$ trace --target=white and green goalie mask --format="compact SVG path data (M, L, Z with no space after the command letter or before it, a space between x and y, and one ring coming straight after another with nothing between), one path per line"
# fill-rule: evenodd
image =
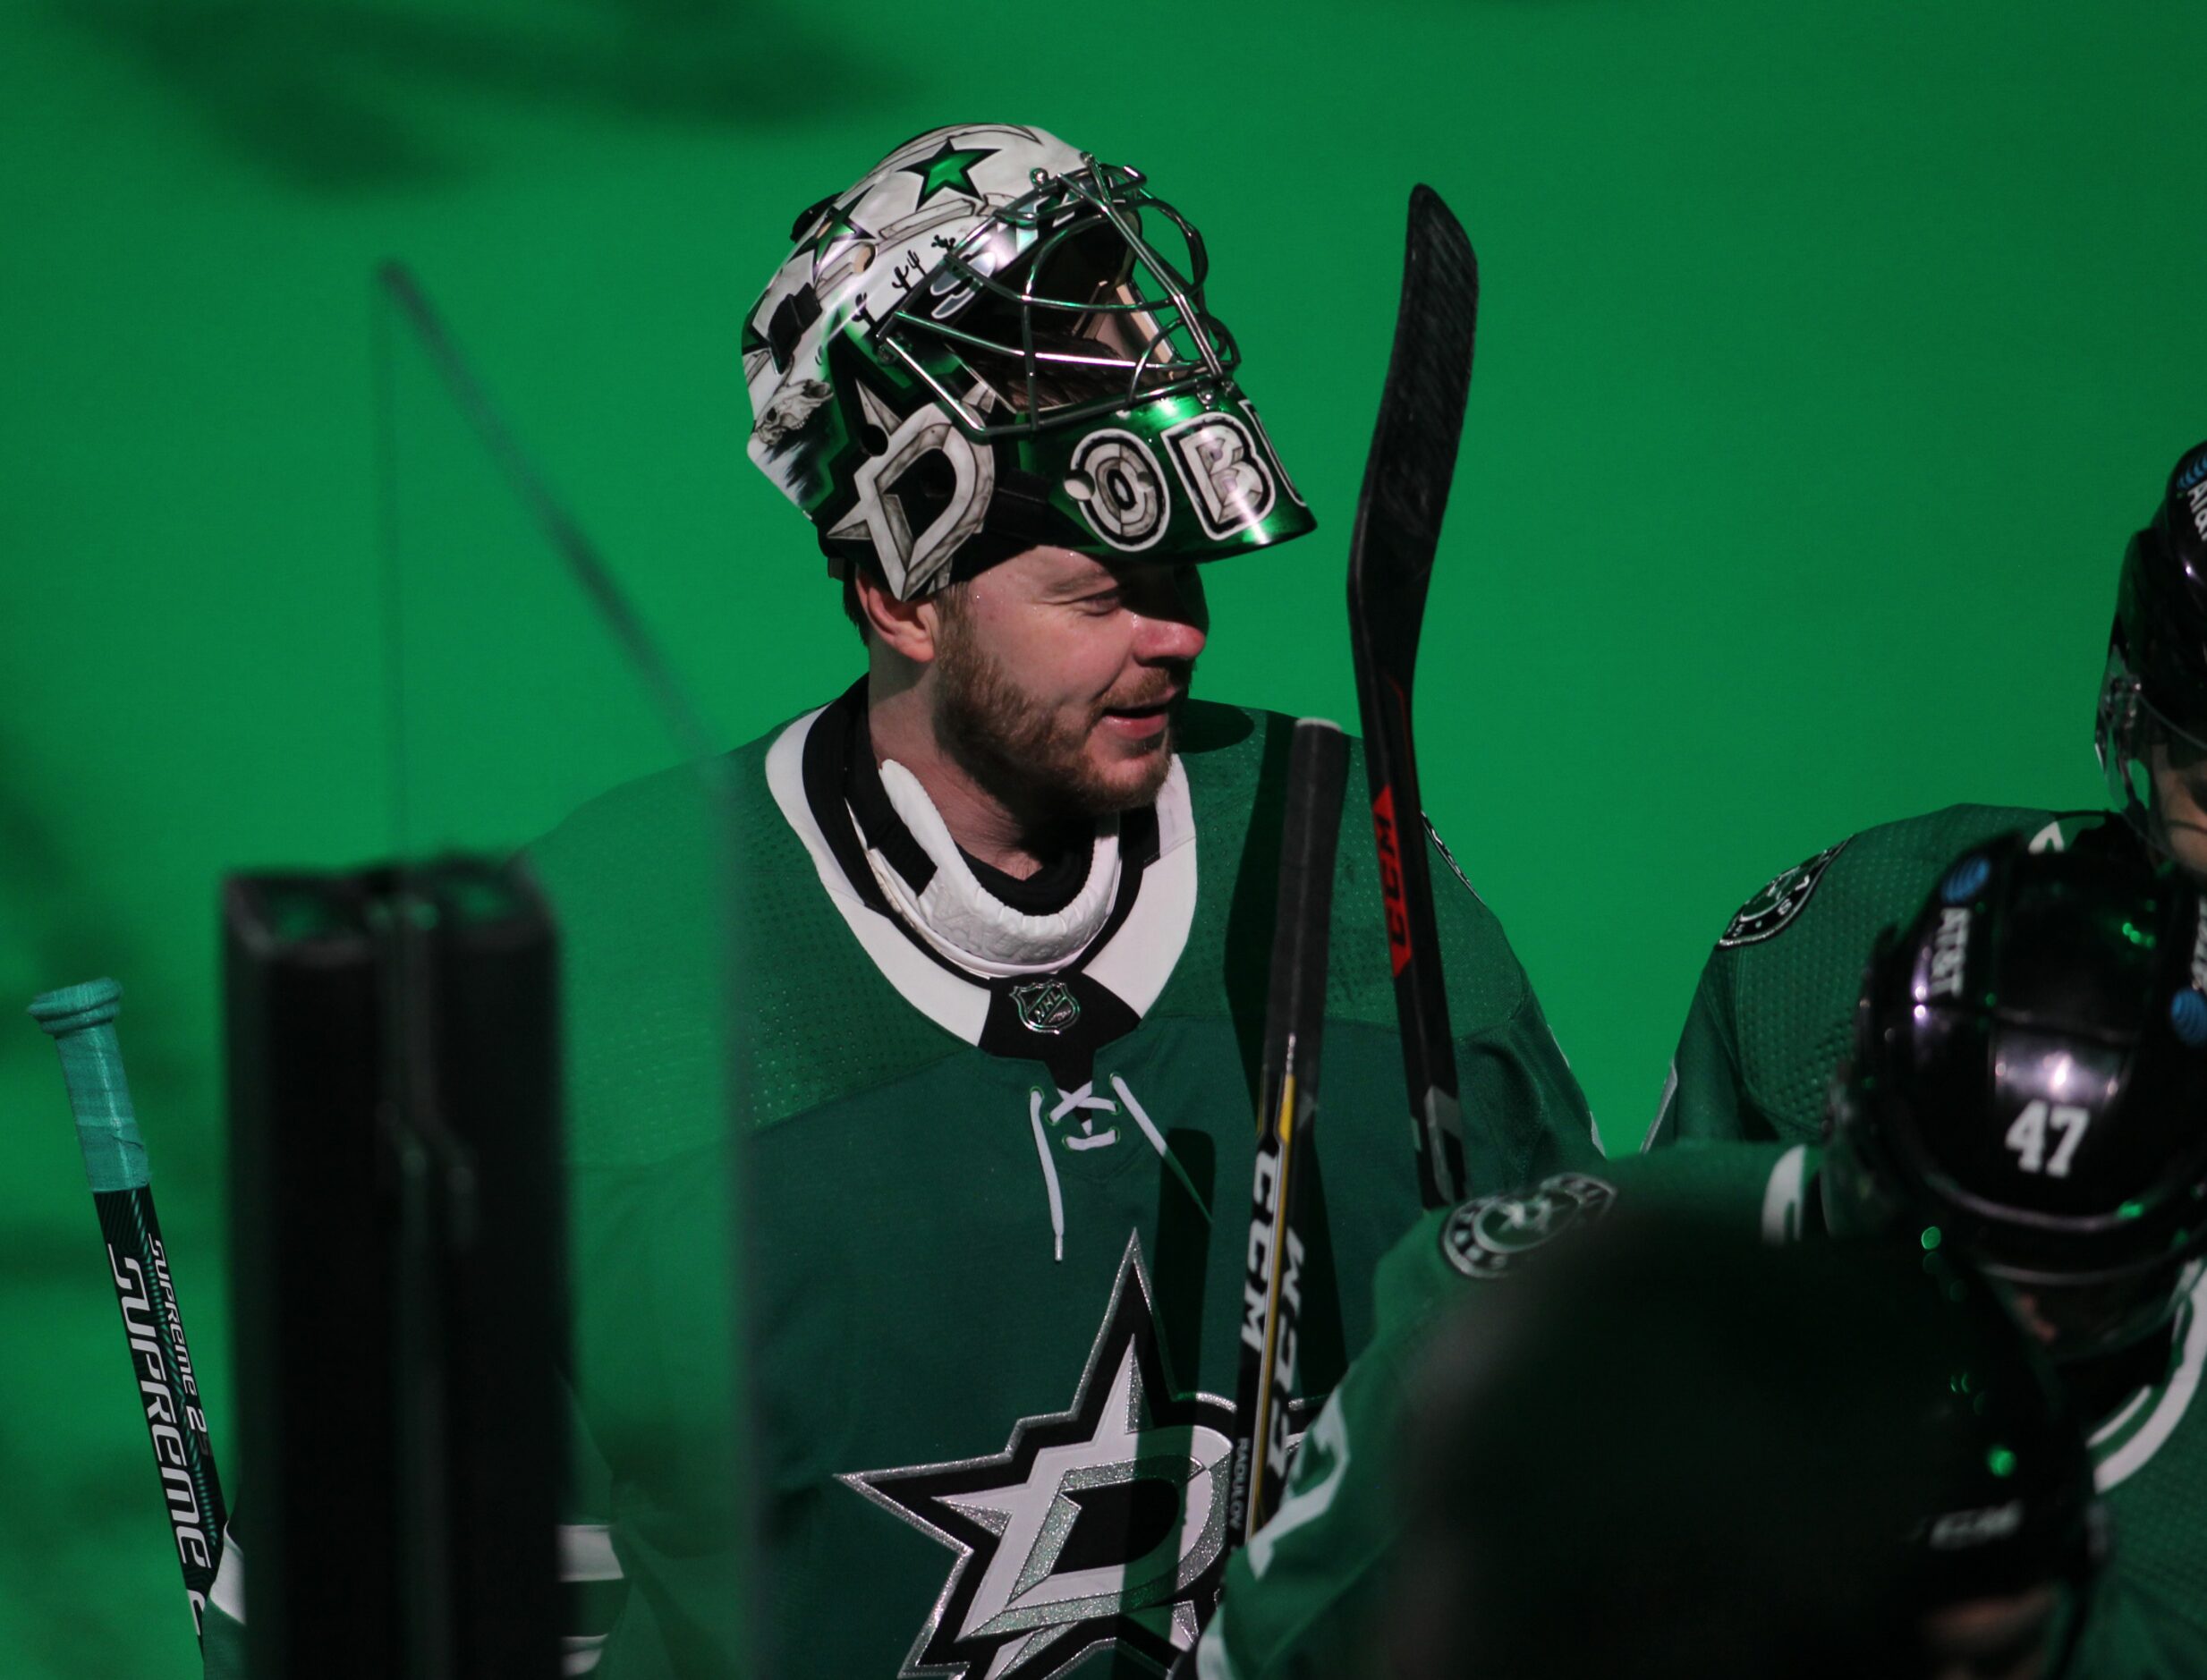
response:
M898 598L917 598L1030 547L1048 543L1111 559L1197 562L1278 543L1308 532L1314 523L1234 377L1239 356L1230 334L1203 306L1207 259L1197 230L1130 168L1103 164L1032 127L974 125L937 129L897 148L851 189L804 212L793 233L798 242L747 318L743 352L754 417L750 455L814 523L835 573L870 556Z

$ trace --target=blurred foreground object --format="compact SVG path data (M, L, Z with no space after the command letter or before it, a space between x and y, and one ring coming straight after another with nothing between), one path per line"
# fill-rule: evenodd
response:
M530 1662L556 1637L565 1673L635 1669L637 1649L683 1639L635 1574L641 1549L614 1543L614 1514L657 1506L634 1472L638 1455L709 1515L715 1538L683 1533L673 1568L713 1616L732 1669L754 1671L739 1655L749 1628L744 1363L748 1326L740 1252L751 1226L738 1214L743 1144L734 1126L739 1030L729 883L750 853L735 828L715 734L565 496L543 472L418 278L395 263L377 275L378 474L391 777L391 855L421 902L441 905L437 937L471 938L488 870L454 878L444 859L507 857L623 785L649 785L651 854L597 858L581 890L529 851L530 867L497 870L497 887L556 931L559 985L470 1014L466 1033L491 1066L550 1041L556 1047L557 1118L512 1141L506 1169L555 1201L564 1264L534 1276L519 1256L504 1272L524 1314L556 1313L559 1369L533 1354L531 1403L558 1409L556 1437L543 1415L481 1449L506 1455L497 1475L529 1488L530 1533L556 1509L563 1603L531 1628ZM640 1230L624 1217L632 1176L680 1158L697 1246L671 1265L696 1320L671 1351L683 1369L659 1381L668 1320L601 1283L643 1255L667 1261L664 1226ZM446 1096L419 1087L424 1067L446 1080L470 1072L439 1016L443 987L416 985L399 1088L438 1111ZM612 907L625 888L648 887L673 925L642 928ZM636 1429L639 1394L676 1396L683 1426ZM421 1436L397 1447L410 1460L439 1446ZM521 1193L489 1184L481 1165L473 1194ZM437 971L401 963L401 977ZM486 1384L512 1375L487 1365Z
M378 384L392 861L347 873L245 873L225 890L242 1429L253 1496L251 1592L233 1521L204 1647L209 1680L295 1674L576 1676L593 1668L623 1624L656 1633L651 1608L623 1618L627 1581L609 1527L624 1490L602 1456L591 1423L615 1418L657 1325L638 1316L575 1332L567 1278L593 1275L613 1179L633 1163L599 1133L578 1148L567 1116L604 1107L600 1064L569 1052L598 1036L572 1015L561 973L602 944L589 912L548 889L514 850L614 781L688 758L655 784L656 885L682 907L684 956L658 964L699 1031L682 1081L646 1081L714 1149L727 1146L726 1075L734 1055L723 872L738 854L702 725L587 537L533 466L412 276L393 264L378 275ZM660 1438L661 1460L731 1525L700 1583L730 1624L744 1625L738 1456L725 1449L743 1407L725 1380L680 1385L715 1452ZM743 1317L727 1276L739 1222L717 1217L692 1267L717 1308L689 1352L724 1369L741 1345ZM654 975L631 968L585 1001L632 1000ZM726 1162L700 1187L724 1193L735 1175Z
M235 877L225 895L238 1409L245 1480L253 1489L248 1673L258 1680L300 1675L551 1676L561 1672L556 1545L566 1417L559 1384L566 1326L552 927L541 900L519 870L454 859L420 871Z
M1990 1675L2048 1676L2101 1550L2083 1447L2058 1383L1985 1285L1944 1255L1880 1242L1826 1243L1818 1235L1813 1153L1802 1147L1734 1144L1659 1150L1430 1213L1386 1256L1374 1285L1379 1328L1304 1437L1281 1512L1237 1557L1196 1666L1201 1680L1314 1680L1314 1676L1867 1675L1926 1673L1935 1635L1987 1651Z
M1979 1278L1933 1253L1864 1244L1768 1247L1749 1235L1692 1220L1625 1218L1566 1245L1514 1285L1471 1299L1437 1336L1405 1454L1408 1515L1389 1640L1409 1680L1596 1675L1630 1680L1949 1676L2039 1677L2054 1673L2102 1549L2084 1443L2051 1372Z

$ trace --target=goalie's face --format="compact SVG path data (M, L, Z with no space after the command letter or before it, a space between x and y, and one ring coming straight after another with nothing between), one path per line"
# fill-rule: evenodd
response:
M995 565L944 598L936 615L933 714L937 737L948 755L1008 806L1048 814L1091 816L1138 807L1154 798L1167 774L1173 745L1173 708L1186 693L1207 636L1208 616L1197 568L1192 564L1108 563L1063 548L1037 547Z

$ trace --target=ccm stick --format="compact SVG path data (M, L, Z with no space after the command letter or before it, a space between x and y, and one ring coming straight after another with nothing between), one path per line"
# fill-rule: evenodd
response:
M40 995L29 1012L55 1041L106 1248L163 1494L197 1633L219 1565L225 1514L193 1364L186 1345L171 1274L152 1201L146 1155L135 1120L115 1027L122 991L116 981L104 979Z
M1289 761L1261 1086L1227 1511L1228 1545L1241 1545L1277 1511L1285 1488L1289 1404L1294 1382L1303 1251L1295 1219L1298 1192L1307 1175L1318 1096L1333 878L1347 771L1347 741L1336 724L1306 717L1295 725Z
M1404 280L1391 355L1351 542L1348 591L1349 620L1386 919L1422 1199L1427 1208L1452 1205L1466 1193L1459 1091L1439 952L1413 734L1412 685L1430 575L1456 462L1471 374L1478 293L1476 259L1464 230L1438 195L1422 184L1411 192Z

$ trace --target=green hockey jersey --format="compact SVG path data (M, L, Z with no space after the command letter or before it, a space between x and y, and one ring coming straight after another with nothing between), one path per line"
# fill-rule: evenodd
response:
M1186 1648L1218 1593L1261 1042L1289 719L1214 705L1189 708L1174 770L1154 806L1108 826L1119 883L1102 929L1074 960L1047 972L972 972L899 910L928 896L929 863L886 799L865 734L862 687L734 756L749 1191L735 1218L725 1132L711 1101L718 1024L699 1002L697 905L670 887L662 813L686 796L668 777L626 786L583 809L531 853L561 921L568 1006L579 1397L611 1489L606 1518L627 1597L600 1656L613 1679L742 1673L746 1649L771 1674L1010 1679L1158 1673ZM1306 1210L1311 1254L1301 1337L1307 1392L1330 1386L1370 1336L1371 1268L1417 1213L1416 1184L1374 849L1353 800L1337 879L1323 1108ZM1595 1159L1589 1112L1499 926L1436 844L1439 921L1475 1184L1498 1187ZM761 1516L757 1627L743 1629L726 1584L747 1555L729 1487L741 1469ZM741 1226L750 1370L732 1373L731 1223ZM729 1396L740 1379L752 1402L752 1438L731 1441Z
M1683 1138L1815 1141L1821 1137L1826 1082L1846 1048L1863 971L1879 931L1913 918L1945 866L1967 846L2018 828L2032 833L2033 849L2062 849L2083 829L2105 819L2104 814L1957 804L1939 811L1866 829L1777 876L1743 905L1722 933L1703 968L1644 1148Z
M1320 1680L1376 1673L1373 1637L1387 1604L1398 1521L1394 1498L1405 1396L1441 1317L1508 1269L1524 1248L1618 1201L1640 1207L1687 1207L1779 1242L1820 1228L1813 1149L1804 1144L1688 1143L1556 1176L1517 1196L1489 1196L1423 1218L1383 1261L1377 1275L1374 1336L1306 1433L1279 1513L1230 1564L1224 1598L1198 1652L1197 1680ZM2169 1337L2148 1349L2144 1381L2114 1401L2090 1436L2097 1481L2113 1519L2113 1558L2097 1590L2074 1675L2091 1680L2177 1680L2207 1674L2207 1550L2197 1518L2207 1494L2207 1408L2195 1399L2207 1345L2207 1283L2180 1304Z

